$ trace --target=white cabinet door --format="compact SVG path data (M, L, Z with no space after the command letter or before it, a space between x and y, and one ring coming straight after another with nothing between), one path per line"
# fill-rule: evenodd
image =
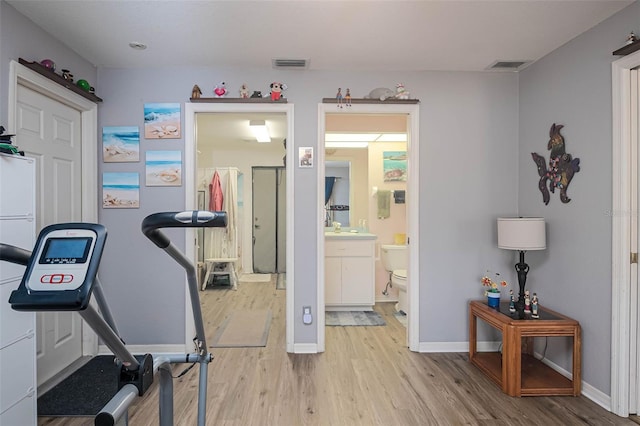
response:
M371 265L372 257L344 257L342 260L342 303L347 304L365 304L374 305L373 295L374 281Z
M341 290L342 286L341 268L342 260L338 257L325 257L325 304L339 304L342 300Z

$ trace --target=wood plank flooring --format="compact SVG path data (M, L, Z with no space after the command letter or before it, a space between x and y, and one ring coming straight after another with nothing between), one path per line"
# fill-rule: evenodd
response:
M584 397L552 397L512 398L505 395L477 369L469 363L467 353L421 354L410 352L405 345L405 328L393 317L393 303L378 304L375 309L385 317L386 327L326 327L326 353L298 355L287 354L285 348L285 291L275 289L275 279L270 283L239 283L238 290L214 289L201 292L203 309L209 345L217 328L234 309L272 309L273 317L267 346L263 348L221 348L212 350L215 358L209 366L207 424L231 426L264 425L292 426L305 425L510 425L634 425L632 421L615 416ZM174 381L175 425L196 425L198 368L194 368L187 375ZM130 426L157 425L157 388L155 388L130 409ZM94 424L90 418L41 418L37 424L54 426L61 425L73 426ZM181 372L185 366L177 366L175 372Z

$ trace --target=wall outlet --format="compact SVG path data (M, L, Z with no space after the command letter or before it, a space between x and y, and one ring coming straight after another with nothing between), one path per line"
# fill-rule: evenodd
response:
M303 324L308 325L312 324L312 321L311 306L303 306L303 314L302 318L303 320Z

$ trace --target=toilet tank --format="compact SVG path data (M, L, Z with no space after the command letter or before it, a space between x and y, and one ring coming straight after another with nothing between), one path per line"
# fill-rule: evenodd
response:
M408 269L408 256L407 245L381 245L381 259L383 266L386 271L391 272L398 269Z

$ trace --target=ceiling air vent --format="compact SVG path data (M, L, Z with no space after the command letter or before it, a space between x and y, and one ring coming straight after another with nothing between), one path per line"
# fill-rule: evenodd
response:
M485 69L495 71L519 71L532 61L496 61Z
M278 69L307 69L309 62L307 59L273 59L272 62L273 68Z

